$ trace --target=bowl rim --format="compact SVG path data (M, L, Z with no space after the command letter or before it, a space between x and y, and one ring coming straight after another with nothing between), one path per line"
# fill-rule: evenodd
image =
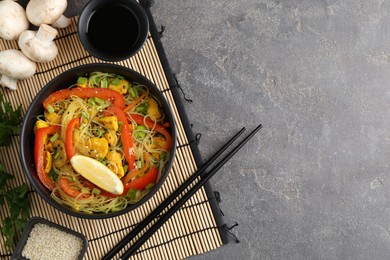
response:
M97 58L107 61L120 61L128 58L132 56L138 52L142 48L146 41L148 37L149 29L149 19L147 14L141 4L134 0L91 0L85 4L80 13L79 18L77 24L77 34L79 38L81 43L88 53ZM129 51L123 52L127 54L122 54L118 55L108 54L94 47L89 41L86 35L87 29L87 25L93 13L96 12L96 8L112 3L124 5L129 8L132 13L139 24L139 36L134 44Z
M36 192L49 204L60 211L72 216L88 219L103 219L118 216L129 212L144 204L158 192L165 181L171 170L176 152L177 136L175 119L171 107L161 91L157 87L156 85L143 75L132 69L121 65L106 63L90 63L74 67L59 74L47 83L37 94L33 99L26 112L22 124L20 136L20 158L23 169L30 183ZM36 120L36 116L38 111L44 111L42 103L45 98L55 91L69 87L69 85L64 86L59 83L67 77L73 77L77 79L78 75L94 72L92 71L100 71L114 73L129 78L126 73L144 82L157 97L161 103L167 115L168 120L171 124L170 129L172 140L172 146L170 152L171 157L166 166L158 181L150 191L140 200L134 204L130 204L124 209L114 212L90 214L76 211L67 206L59 204L50 197L50 193L38 179L31 174L36 174L34 156L30 154L33 149L28 147L30 138L34 139L34 135L32 131L27 131L27 129L32 130ZM31 160L25 160L28 155Z

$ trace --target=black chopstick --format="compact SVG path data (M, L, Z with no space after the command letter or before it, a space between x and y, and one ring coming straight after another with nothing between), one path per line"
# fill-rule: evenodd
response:
M172 215L178 211L180 207L184 205L188 199L196 193L216 172L248 141L262 128L262 125L260 124L246 137L236 146L213 168L186 193L165 213L137 240L134 243L121 257L121 259L128 259L132 255L153 235Z
M136 236L149 224L167 207L197 178L229 147L245 130L245 128L243 128L238 132L225 144L207 161L196 171L182 184L153 211L141 222L134 228L114 247L101 259L103 260L107 260L112 258L125 246Z

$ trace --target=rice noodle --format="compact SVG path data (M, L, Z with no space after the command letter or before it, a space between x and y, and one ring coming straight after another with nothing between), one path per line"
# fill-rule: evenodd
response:
M53 166L49 176L56 182L56 187L51 194L52 198L59 203L66 205L80 212L93 213L99 212L101 213L114 212L123 209L129 204L135 203L148 193L152 185L148 185L145 189L138 191L132 189L128 193L121 196L104 196L99 188L90 183L77 173L73 169L69 161L63 166L59 167ZM52 106L56 114L60 116L60 121L61 129L60 140L66 143L66 129L70 121L74 118L80 118L80 127L74 131L73 142L76 154L82 154L91 149L87 144L91 144L91 140L101 140L106 133L114 134L115 139L120 141L120 131L114 131L100 121L104 116L108 116L102 112L111 105L110 100L84 99L75 96L55 102ZM163 136L153 129L155 128L140 127L133 120L129 124L132 133L133 147L137 168L141 168L144 161L144 154L148 153L150 160L150 167L154 166L159 170L158 177L164 170L167 162L170 156L168 151L164 150L159 143L164 141ZM128 89L131 90L124 94L125 105L132 107L126 113L140 115L150 120L148 113L148 105L151 98L158 100L150 94L147 87L136 82L130 84ZM121 159L120 164L105 157L101 158L95 158L111 168L117 175L120 171L119 167L126 165L122 143L117 141L109 145L109 150L120 154ZM106 84L101 81L111 83L116 79L124 79L123 77L113 74L98 72L93 72L88 79L88 87L99 87ZM60 178L66 178L71 184L71 188L81 193L76 197L70 196L67 192L63 190L59 183ZM160 107L161 117L155 120L155 124L163 125L166 116ZM54 124L45 116L39 116L39 118L45 120L50 125ZM51 151L47 148L52 155L55 159L55 151ZM146 173L150 168L140 175L141 176ZM75 84L69 87L76 87L76 82ZM51 147L49 142L46 147Z

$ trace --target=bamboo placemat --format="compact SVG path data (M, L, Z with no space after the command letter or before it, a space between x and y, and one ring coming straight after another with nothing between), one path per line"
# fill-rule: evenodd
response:
M197 167L195 158L181 118L183 114L179 109L168 81L153 37L150 33L147 41L141 51L129 59L115 63L131 68L149 78L161 91L170 104L175 117L177 132L177 150L172 169L163 186L147 203L130 213L109 219L100 220L90 219L82 219L70 216L59 211L47 203L30 187L31 216L39 216L87 235L89 246L85 259L99 259L118 242L138 223L146 216L195 171ZM206 190L202 188L157 232L146 242L134 256L134 259L181 259L194 255L203 253L220 247L224 242ZM74 17L69 27L59 30L59 34L56 39L56 43L59 49L59 54L55 60L49 63L38 65L36 74L30 79L17 82L19 87L16 91L0 88L0 93L4 94L5 100L11 102L14 108L20 105L25 113L33 98L46 83L59 74L75 66L102 61L90 56L82 47L78 39L76 31L78 18ZM11 182L12 187L25 183L29 184L21 165L19 157L19 137L14 137L10 146L0 148L0 161L5 167L6 171L12 173L15 177ZM18 49L16 41L0 41L0 50L11 49ZM0 257L10 258L12 252L6 250L2 236L0 234ZM1 222L8 214L9 210L4 206L0 210L0 218Z

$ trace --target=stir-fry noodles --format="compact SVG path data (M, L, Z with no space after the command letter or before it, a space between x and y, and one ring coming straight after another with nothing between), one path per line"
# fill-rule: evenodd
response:
M115 212L135 203L148 193L164 171L166 165L171 156L169 152L172 145L172 138L169 130L170 126L165 114L158 101L149 91L147 87L135 82L130 82L125 78L119 75L99 72L95 72L86 77L79 77L75 84L66 89L61 90L52 94L45 100L43 105L45 109L44 115L39 116L35 126L35 162L39 179L50 191L53 199L78 211L89 213L100 213ZM85 157L92 158L92 165L104 165L103 170L98 170L84 174L75 167L79 162L76 157ZM106 188L102 183L107 186L110 180L120 184L120 191L116 192L110 187Z

